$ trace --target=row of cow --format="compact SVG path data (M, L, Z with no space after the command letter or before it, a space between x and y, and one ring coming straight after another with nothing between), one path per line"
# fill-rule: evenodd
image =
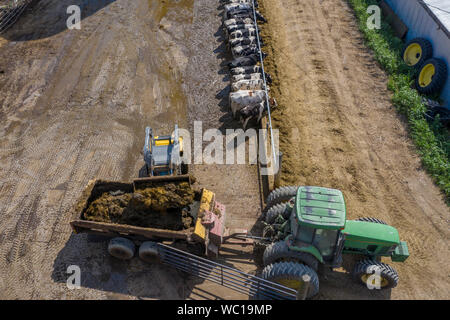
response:
M265 58L266 54L260 51L258 43L257 25L255 19L266 23L265 19L257 10L253 10L253 0L225 0L224 10L223 25L224 31L228 39L227 47L230 49L233 59L228 65L231 71L231 89L229 101L232 112L235 119L239 118L245 130L249 121L254 119L259 123L266 108L267 100L273 105L276 104L275 99L266 99L266 89L269 90L265 83L271 83L271 77L266 73L263 74L263 70L258 64L261 58ZM257 9L257 1L255 0L255 6ZM259 44L263 45L261 39Z

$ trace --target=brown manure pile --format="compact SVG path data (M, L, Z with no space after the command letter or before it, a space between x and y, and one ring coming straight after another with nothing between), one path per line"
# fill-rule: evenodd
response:
M194 220L189 207L194 201L195 196L195 192L188 183L183 182L179 184L168 184L157 186L153 186L131 193L127 193L120 191L112 191L103 193L100 197L91 202L84 214L86 220L111 223L124 224L142 227L146 227L175 230L177 231L187 229L194 225Z

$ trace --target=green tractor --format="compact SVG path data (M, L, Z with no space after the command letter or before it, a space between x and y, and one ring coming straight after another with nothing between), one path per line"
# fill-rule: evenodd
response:
M391 257L392 262L404 262L409 256L407 242L400 241L397 229L376 218L362 218L355 220L346 220L346 207L342 192L338 190L320 187L283 187L276 189L268 196L267 209L263 214L265 225L263 237L270 240L270 244L266 245L263 255L263 268L262 277L299 291L304 284L302 277L309 274L310 282L307 294L308 298L317 294L319 290L319 280L317 274L319 267L339 268L343 263L342 254L362 255L363 259L357 262L353 271L353 279L369 288L386 289L395 287L398 282L398 274L390 265L381 262L381 257Z

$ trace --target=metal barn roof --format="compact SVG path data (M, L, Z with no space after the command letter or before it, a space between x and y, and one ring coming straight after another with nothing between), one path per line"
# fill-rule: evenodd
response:
M444 27L447 29L447 32L450 32L450 1L448 0L423 0L424 5L430 10L439 21L442 25Z

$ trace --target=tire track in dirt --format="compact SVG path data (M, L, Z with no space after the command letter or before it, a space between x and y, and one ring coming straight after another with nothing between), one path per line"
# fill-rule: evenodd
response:
M0 298L101 298L118 295L122 298L133 298L133 292L158 298L177 297L176 283L181 281L176 272L161 272L162 283L172 283L173 287L162 290L148 286L142 289L141 280L152 281L145 273L145 264L133 262L133 273L127 280L127 267L119 264L122 273L114 271L118 263L110 265L103 246L87 243L85 236L71 236L68 211L90 178L100 178L118 180L129 180L137 175L137 169L142 165L139 151L143 143L143 130L149 122L156 130L172 130L174 121L183 126L186 112L182 97L178 97L179 67L183 66L183 52L177 52L179 37L183 37L183 23L173 25L174 11L160 17L161 29L152 18L153 5L159 6L159 1L141 1L118 0L82 22L82 30L78 32L64 31L41 40L39 32L46 34L51 24L25 30L41 19L51 19L65 12L65 3L46 0L35 8L40 14L24 16L14 33L28 33L25 37L38 39L3 44L0 53L0 67L7 66L5 71L8 77L0 77L0 120L5 138L0 143L1 178L0 231L0 267L3 271L0 280ZM85 289L70 293L65 285L67 263L80 265L87 282Z
M404 123L397 115L390 101L390 93L386 90L387 78L365 46L351 9L344 0L302 1L294 0L260 1L270 23L262 30L271 54L267 59L268 71L275 77L273 93L281 106L273 112L274 122L287 137L280 140L285 159L282 178L284 184L305 184L320 185L342 189L346 198L349 219L365 216L378 217L398 228L402 239L408 241L412 256L404 263L391 263L400 273L400 282L398 287L388 293L370 293L352 284L345 269L326 274L326 279L321 279L321 292L318 298L366 298L371 299L448 298L448 272L442 272L450 253L446 244L449 238L448 223L448 208L443 201L439 191L421 168L420 161L410 140ZM443 253L436 257L435 252Z

